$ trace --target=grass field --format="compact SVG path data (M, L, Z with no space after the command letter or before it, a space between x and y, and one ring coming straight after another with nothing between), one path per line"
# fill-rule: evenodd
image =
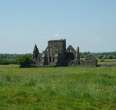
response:
M0 66L0 110L116 110L116 67L110 67L108 68L104 67L94 68L96 67L91 68L81 67L70 67L48 68L26 68L22 69L17 67L18 66Z

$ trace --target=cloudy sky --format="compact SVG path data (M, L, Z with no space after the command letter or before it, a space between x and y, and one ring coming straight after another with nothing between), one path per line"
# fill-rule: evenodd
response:
M31 53L33 49L34 44L36 43L41 51L47 46L47 41L53 39L67 39L67 45L71 44L75 47L79 45L81 49L81 51L102 52L107 51L116 51L116 0L0 0L0 53Z

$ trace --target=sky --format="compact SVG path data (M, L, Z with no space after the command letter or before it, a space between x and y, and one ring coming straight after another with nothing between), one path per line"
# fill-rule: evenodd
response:
M116 51L116 0L0 0L0 53L32 53L34 45L37 44L40 51L44 50L47 46L48 39L49 40L66 39L67 41L67 46L71 44L75 47L80 46L80 50L83 52L85 51L94 52L103 52Z

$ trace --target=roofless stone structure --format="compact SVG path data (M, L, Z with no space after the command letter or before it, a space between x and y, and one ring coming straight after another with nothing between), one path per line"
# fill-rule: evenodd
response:
M76 59L77 61L78 62L80 61L77 60L80 60L80 58L75 56L78 56L75 54L78 53L78 55L79 57L79 51L77 52L76 51L72 46L68 46L70 47L66 48L66 40L64 39L61 40L52 40L48 41L48 45L46 49L41 53L39 53L39 50L36 45L35 45L33 53L33 61L34 65L39 66L46 66L44 65L53 66L65 66L69 64L70 64L71 61ZM78 64L80 63L78 63L76 63Z
M79 46L77 46L77 49L74 49L72 45L69 45L66 49L66 40L64 39L60 39L62 40L52 40L48 41L48 45L46 49L41 53L39 53L39 48L38 50L37 45L35 45L33 53L33 65L36 66L62 66L75 65L79 65L81 64L80 57L80 53ZM94 64L93 61L92 64Z

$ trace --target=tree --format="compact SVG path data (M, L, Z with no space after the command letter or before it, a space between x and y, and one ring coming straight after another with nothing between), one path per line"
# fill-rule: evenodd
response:
M20 65L20 67L31 67L32 65L32 56L30 55L23 55L25 56L21 56L18 60L18 61Z

